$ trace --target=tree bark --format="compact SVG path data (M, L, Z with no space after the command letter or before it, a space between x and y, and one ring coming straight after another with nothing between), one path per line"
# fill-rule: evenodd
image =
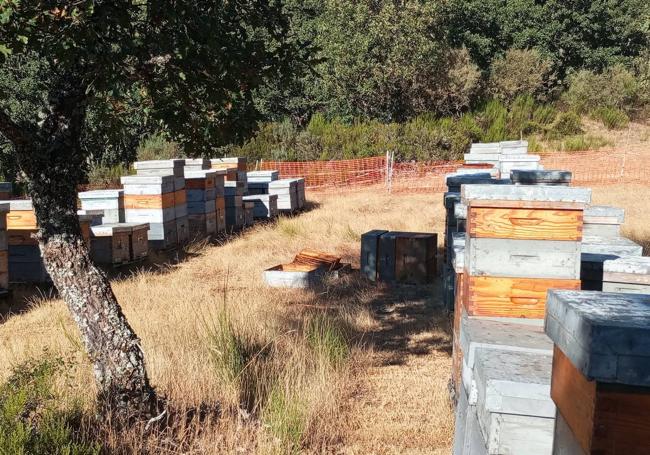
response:
M39 227L37 238L46 269L68 308L79 329L83 343L91 361L99 391L98 397L100 412L122 421L149 419L159 414L162 405L149 381L140 342L124 315L104 273L93 264L82 235L76 210L77 187L84 175L85 157L80 145L81 133L85 119L85 90L79 81L70 80L63 83L52 97L51 107L45 120L40 124L36 134L32 131L18 131L18 126L7 122L9 118L0 114L0 131L14 143L18 164L29 180L28 186ZM8 123L15 130L6 130Z

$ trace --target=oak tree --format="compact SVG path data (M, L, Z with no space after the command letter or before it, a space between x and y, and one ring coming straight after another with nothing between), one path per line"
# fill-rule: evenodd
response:
M37 235L45 266L78 327L98 384L100 409L127 419L157 416L161 403L148 378L140 341L123 314L106 276L91 262L76 215L77 187L83 180L89 156L103 153L98 148L110 149L111 143L87 139L95 130L89 126L89 118L114 131L112 137L119 137L120 117L134 110L125 109L134 96L139 98L137 114L165 128L193 154L205 154L227 141L247 135L256 119L251 92L268 79L291 69L295 40L287 41L288 19L281 2L270 0L155 0L1 0L0 5L0 134L12 145L9 161L26 177L39 228Z

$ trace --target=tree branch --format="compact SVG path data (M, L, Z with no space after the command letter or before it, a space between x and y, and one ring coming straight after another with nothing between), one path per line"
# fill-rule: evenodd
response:
M22 149L28 147L32 142L28 134L5 113L4 111L0 110L0 132L18 149Z

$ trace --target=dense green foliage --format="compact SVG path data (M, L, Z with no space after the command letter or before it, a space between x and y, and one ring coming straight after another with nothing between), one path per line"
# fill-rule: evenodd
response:
M81 414L79 409L62 409L54 392L54 382L58 375L62 374L66 363L59 359L45 356L41 359L30 361L14 369L13 373L6 383L0 385L0 454L6 455L23 454L27 455L48 454L75 455L100 454L99 444L84 442L73 428L78 427Z
M535 103L531 96L519 96L508 106L496 99L486 103L479 109L454 117L438 117L428 114L421 115L401 123L392 122L388 123L375 120L347 122L338 118L328 119L320 114L315 114L303 129L288 120L263 124L255 137L243 145L230 148L229 153L245 156L252 160L314 160L345 159L383 155L388 151L394 151L399 160L421 160L460 159L471 143L479 141L485 142L506 140L521 137L553 140L582 133L580 116L573 112L557 111L552 105Z
M400 156L439 158L457 156L469 140L513 139L534 131L558 138L573 112L600 120L609 128L624 127L626 118L647 117L650 100L650 7L645 0L558 1L434 0L277 0L269 3L252 0L227 3L127 2L121 7L88 0L83 2L51 2L50 13L23 7L22 21L11 20L7 7L0 10L6 38L13 30L15 40L3 40L8 57L0 67L0 106L23 119L37 111L46 99L47 87L58 74L49 60L38 57L46 49L64 57L63 66L83 61L94 78L86 113L83 141L93 173L145 157L164 157L170 153L216 155L230 152L248 139L257 125L258 133L240 149L252 157L292 159L322 159L383 153L388 149L400 150ZM516 119L521 109L514 100L530 98L538 110L525 127ZM47 37L69 22L71 26L51 47ZM89 17L106 23L100 34L90 34ZM46 31L26 25L42 13ZM4 158L0 165L9 174L15 174L15 167ZM555 108L568 112L565 119L556 119ZM492 98L501 103L490 108Z

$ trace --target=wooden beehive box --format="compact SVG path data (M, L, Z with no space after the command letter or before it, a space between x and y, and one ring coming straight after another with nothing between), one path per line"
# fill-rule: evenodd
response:
M129 224L117 224L105 224L91 227L91 256L94 261L100 264L119 264L131 262L130 239L133 229Z
M650 257L633 256L609 260L605 260L603 266L603 279L602 290L605 292L614 292L638 294L650 294Z
M380 280L389 283L422 284L431 283L435 277L436 267L437 234L405 232L388 232L379 237L379 248L378 275Z
M582 239L583 209L590 201L591 191L587 189L556 186L523 186L465 185L462 190L462 200L468 207L467 241L465 262L466 276L464 281L466 306L469 315L511 317L544 318L546 291L551 288L570 289L580 289L580 243Z
M554 343L554 350L551 395L558 409L555 435L554 454L642 455L650 452L650 295L553 290L549 292L548 309L545 324L546 333Z

